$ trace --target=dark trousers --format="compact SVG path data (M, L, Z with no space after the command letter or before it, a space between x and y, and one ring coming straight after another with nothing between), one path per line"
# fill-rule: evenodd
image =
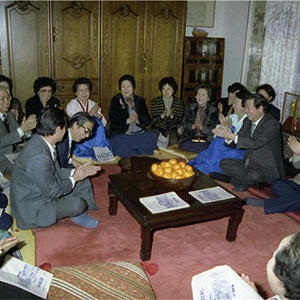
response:
M264 209L266 214L270 214L278 212L291 212L295 211L300 210L300 186L293 181L285 179L279 179L272 181L271 186L272 192L278 197L269 198L264 200Z
M223 159L220 163L220 167L225 174L230 177L230 181L234 187L240 190L246 190L254 184L258 184L262 182L267 182L263 173L260 169L251 167L247 167L243 164L243 160L233 159Z

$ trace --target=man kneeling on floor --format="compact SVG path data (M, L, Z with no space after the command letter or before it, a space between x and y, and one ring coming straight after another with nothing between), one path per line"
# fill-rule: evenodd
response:
M210 174L211 178L231 182L234 186L233 190L238 191L244 191L254 184L258 186L265 183L270 183L276 179L285 179L284 165L282 153L280 125L276 119L270 114L266 112L268 106L268 102L261 94L252 94L246 97L245 110L247 116L240 130L236 136L228 127L222 126L213 130L213 133L220 137L225 138L229 142L228 146L236 147L240 149L245 149L246 151L242 160L238 159L225 159L221 160L220 166L222 170L226 175L220 174Z
M83 165L75 169L70 169L60 168L57 159L55 144L61 141L66 131L66 117L64 112L57 108L47 108L40 117L37 126L37 132L26 145L16 161L11 175L10 194L12 215L17 220L17 226L21 229L27 229L45 227L51 226L59 220L70 216L72 221L84 227L89 228L97 227L99 222L86 214L86 210L99 210L95 203L92 187L88 177L96 174L101 168L98 166L93 166L91 162Z

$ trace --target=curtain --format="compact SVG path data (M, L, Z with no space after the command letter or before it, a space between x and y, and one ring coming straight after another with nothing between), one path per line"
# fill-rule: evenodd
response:
M268 1L266 7L264 27L265 33L265 37L262 62L261 77L260 84L267 83L272 85L276 92L276 98L274 104L276 106L282 110L285 92L296 92L293 88L294 82L296 81L297 65L297 59L300 36L300 2L296 1Z

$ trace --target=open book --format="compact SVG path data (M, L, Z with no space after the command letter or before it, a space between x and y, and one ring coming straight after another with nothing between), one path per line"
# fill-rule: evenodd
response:
M214 268L204 272L197 275L192 278L192 283L193 299L210 300L214 299L216 300L227 299L225 300L236 299L250 299L248 300L264 299L249 285L232 269L229 266L225 265L223 266L218 266Z

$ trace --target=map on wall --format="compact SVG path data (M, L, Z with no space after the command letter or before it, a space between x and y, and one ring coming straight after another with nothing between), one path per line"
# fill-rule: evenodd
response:
M186 25L187 26L212 27L214 26L214 23L215 1L187 1Z

